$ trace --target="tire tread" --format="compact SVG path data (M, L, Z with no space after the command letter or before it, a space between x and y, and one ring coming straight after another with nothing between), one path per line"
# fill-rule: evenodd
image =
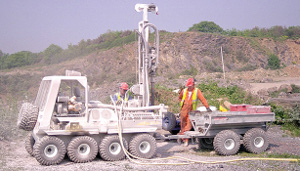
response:
M220 132L215 136L213 143L214 148L217 154L228 156L226 155L232 155L237 153L240 147L240 137L234 132L230 130L224 130ZM234 140L236 145L235 146L232 150L228 151L224 146L224 141L228 138L232 138Z
M245 133L245 134L243 138L243 142L245 149L249 152L257 154L264 152L268 147L269 145L269 141L266 132L260 128L253 128L249 130ZM257 136L255 135L263 137L265 142L264 141L264 145L260 148L256 148L253 143L252 140L253 136Z
M73 162L80 163L90 162L90 161L94 160L98 152L98 147L97 143L94 138L93 138L89 136L77 136L79 137L74 137L69 144L67 148L67 153L69 157ZM85 143L89 145L91 151L87 158L81 158L79 154L77 153L77 149L80 144L83 144L81 143Z
M132 138L129 144L129 150L134 156L148 159L153 157L156 152L157 146L156 147L156 142L154 137L148 134L144 133L145 134L138 134L132 137ZM148 140L151 146L149 153L145 154L140 153L138 149L139 145L139 143L143 141L144 140Z

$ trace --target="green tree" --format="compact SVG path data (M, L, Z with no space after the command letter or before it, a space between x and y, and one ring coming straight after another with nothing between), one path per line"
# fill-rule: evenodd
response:
M0 57L4 56L4 52L3 54L2 50L0 50Z
M50 62L52 58L53 58L57 55L61 53L63 50L60 46L53 44L52 44L46 49L45 50L42 54L43 54L43 57L45 61Z
M226 33L227 35L232 36L237 36L238 35L238 31L235 29L231 29L233 30L227 30Z
M3 64L2 69L8 69L16 67L24 66L25 65L29 65L34 63L37 57L37 55L31 52L27 51L20 51L22 52L18 52L5 57L3 61Z
M272 53L269 57L268 61L267 68L269 68L273 70L281 68L280 67L280 60L277 55L273 54Z
M300 26L291 26L284 32L286 32L286 36L287 36L292 39L296 39L300 38Z
M194 24L193 26L188 29L188 31L197 31L202 32L217 33L222 33L223 31L223 29L218 25L211 21L203 21L197 24Z
M3 69L4 69L4 62L5 60L8 55L6 55L6 54L1 51L3 50L0 50L0 70Z

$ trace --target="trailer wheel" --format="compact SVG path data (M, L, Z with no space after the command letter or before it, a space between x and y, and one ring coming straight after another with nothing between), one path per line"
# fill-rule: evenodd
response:
M167 131L170 131L175 128L176 124L176 118L174 114L170 112L166 112L168 113L164 113L164 116L162 122L162 128Z
M129 144L129 149L132 154L137 157L146 158L148 159L153 157L153 156L156 152L156 142L154 137L148 134L136 134L131 140Z
M214 139L212 138L201 138L197 139L199 140L199 148L202 149L207 149L211 150L214 149L213 143Z
M71 161L79 163L89 162L95 159L96 156L98 152L98 147L97 143L94 139L94 138L87 136L80 136L72 139L67 148L67 153Z
M120 143L120 140L118 135L109 135L104 138L99 146L99 150L101 158L108 161L114 161L121 160L125 158L125 155L123 151L122 147ZM127 141L123 138L123 144L126 150L128 150L128 145Z
M243 140L243 143L245 147L245 149L249 152L256 153L256 154L264 152L268 147L269 145L269 143L267 135L265 131L259 128L253 128L249 130L245 133Z
M217 153L221 155L232 155L237 153L240 147L240 137L234 132L230 130L226 130L219 132L215 137L213 143L214 148L216 152Z
M59 163L63 160L66 153L66 148L64 142L60 139L56 137L44 136L39 142L38 141L34 147L34 155L36 159L40 164L45 165L54 165Z
M25 140L25 148L28 153L32 156L34 156L33 153L34 155L33 151L33 148L35 141L32 135L32 132L30 132L27 136Z
M38 116L38 107L33 105L34 104L28 103L23 103L21 108L19 112L17 124L18 128L22 129L26 131L32 131L35 126Z

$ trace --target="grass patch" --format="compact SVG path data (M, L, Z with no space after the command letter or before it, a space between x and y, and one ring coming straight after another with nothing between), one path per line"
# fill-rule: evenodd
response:
M203 156L214 157L221 157L214 152L212 151L214 150L203 149L199 149L195 151L197 152L195 154L199 156Z
M246 39L249 41L251 47L257 51L259 53L264 55L265 54L271 54L271 51L259 43L257 39L255 38L250 38Z
M283 130L288 130L288 133L293 136L300 136L300 109L299 105L294 106L296 107L290 108L284 108L284 107L273 104L269 104L271 105L271 109L275 114L276 124L281 125Z
M23 135L22 131L17 128L17 123L18 113L17 102L15 99L11 98L7 98L5 101L0 99L0 141L7 140L11 140L12 138L16 138L21 132Z
M241 72L244 71L252 71L258 68L256 65L248 64L245 66L237 69L237 71Z
M187 75L196 76L198 72L196 68L195 68L191 65L190 64L190 69L185 70L179 74L182 75Z
M216 62L212 61L204 60L204 63L203 61L205 69L209 72L222 72L222 70L221 66L217 66L218 64Z
M289 123L289 124L287 123L283 125L282 125L281 129L286 131L288 134L293 136L298 137L300 136L300 130L299 126L294 125L296 124Z
M292 89L292 93L300 93L300 87L295 85L296 84L291 84Z
M169 108L168 112L169 111L174 113L178 113L180 112L179 95L171 91L173 91L173 90L164 86L157 84L155 86L155 104L162 104L160 103L167 105Z
M233 104L260 104L261 102L255 97L248 93L247 93L242 89L236 86L220 87L218 86L217 82L211 82L207 83L203 83L197 86L202 92L207 101L208 101L209 105L219 107L219 102L217 99L221 98L228 101Z
M271 92L270 96L273 98L277 98L281 92L287 93L288 92L287 88L283 89L278 90L280 91Z

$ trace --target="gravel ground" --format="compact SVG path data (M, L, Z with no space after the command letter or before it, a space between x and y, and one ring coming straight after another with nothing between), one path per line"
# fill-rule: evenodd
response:
M68 171L81 170L157 170L225 170L300 170L299 162L277 161L264 161L260 160L254 161L242 161L222 163L212 164L205 164L197 163L185 165L175 165L181 163L187 163L189 162L177 158L164 160L162 158L175 156L179 156L198 161L216 161L220 160L222 161L243 158L248 157L240 154L246 154L242 149L237 155L231 156L217 156L214 151L204 151L197 149L197 145L192 144L187 147L180 145L175 141L165 141L157 140L157 152L154 158L157 160L143 161L138 161L145 164L137 164L126 159L127 160L112 162L102 161L98 155L94 161L87 163L73 163L66 157L60 165L51 166L42 166L32 157L27 153L24 147L24 140L17 140L19 141L7 142L0 141L0 149L1 153L0 160L0 170L33 170L37 171L44 170L49 171L64 170ZM287 154L300 156L300 138L287 136L278 126L274 126L269 129L268 134L270 141L270 146L266 153L269 154L273 153L276 154ZM154 165L149 165L157 163L175 163L172 165L164 165L160 164ZM249 156L255 157L257 155L249 154Z

